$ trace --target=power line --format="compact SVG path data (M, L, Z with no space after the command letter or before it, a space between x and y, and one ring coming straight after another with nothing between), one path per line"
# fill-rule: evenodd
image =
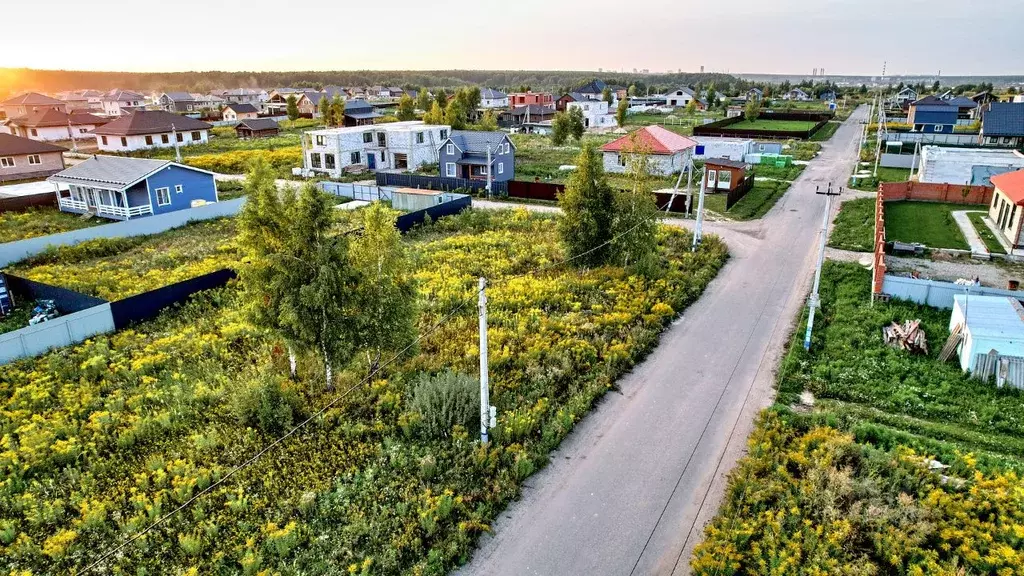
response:
M272 449L283 442L345 398L352 392L367 383L382 370L392 364L425 338L437 330L478 297L481 288L478 288L468 297L454 307L436 323L385 362L381 364L361 380L343 391L335 398L284 434L264 447L247 459L233 468L220 479L194 495L173 510L155 520L145 528L114 548L109 550L85 568L82 573L89 573L105 561L145 535L179 512L187 508L198 499L212 491L237 473L250 466ZM564 260L546 265L515 275L499 278L495 283L508 281L546 271L554 267L563 265L588 255L607 246L638 229L645 222L641 221L629 229L594 247ZM354 232L362 229L357 229L348 232Z

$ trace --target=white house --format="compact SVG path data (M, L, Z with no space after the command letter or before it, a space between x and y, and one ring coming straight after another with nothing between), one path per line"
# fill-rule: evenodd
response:
M500 91L488 88L481 88L481 98L480 107L485 109L508 108L509 106L509 99L508 95Z
M83 138L92 139L90 132L107 123L109 119L96 116L86 113L76 113L68 114L52 108L48 108L22 116L10 119L6 127L10 133L33 140L49 142L68 140L75 138Z
M141 110L122 117L96 129L94 133L99 150L111 152L124 152L152 148L165 148L204 143L208 142L211 125L201 121L160 110L149 111Z
M652 174L667 175L680 171L688 165L697 143L691 139L656 125L650 125L602 146L604 170L609 173L625 173L630 155L636 152L636 148L642 148L648 153Z
M912 102L918 100L918 93L913 88L906 86L898 92L894 98L894 101L898 106L908 102Z
M751 154L755 149L755 141L747 139L740 139L697 136L693 138L697 145L694 155L694 159L713 158L722 158L737 161L743 161L746 155Z
M990 354L993 350L999 356L1024 357L1024 308L1016 298L1004 296L973 295L967 293L954 295L954 304L949 326L951 332L959 326L963 340L958 352L960 367L965 371L975 370L979 356Z
M609 104L603 101L582 100L584 101L568 102L565 109L569 111L575 108L579 108L582 112L584 121L584 127L589 129L612 128L616 126L616 119L614 114L609 112Z
M122 116L145 107L145 97L141 94L126 90L114 89L104 95L100 101L104 113L108 116Z
M782 96L783 100L800 101L810 101L812 100L811 96L799 88L794 88Z
M253 119L258 118L258 111L257 107L251 104L228 104L222 108L222 121L235 122L242 120Z
M1017 170L1024 169L1024 154L1014 150L942 147L930 145L922 146L918 180L922 183L938 183L958 185L991 185L990 178L995 175Z
M353 126L309 131L305 133L310 145L304 152L304 172L307 176L317 173L326 173L335 177L341 176L345 168L352 166L363 166L370 170L413 170L425 164L436 164L438 160L437 148L450 134L450 125L426 125L421 121L407 121L373 125Z
M666 95L668 105L672 107L685 107L693 100L697 98L693 90L684 86L670 92Z

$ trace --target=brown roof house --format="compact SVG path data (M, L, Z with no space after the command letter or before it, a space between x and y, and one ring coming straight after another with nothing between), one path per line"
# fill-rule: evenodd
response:
M3 112L6 118L10 118L27 115L36 112L51 109L57 110L63 112L67 112L67 103L35 92L28 92L11 98L0 103L0 112Z
M50 176L64 169L64 162L62 154L66 149L58 146L21 137L10 134L0 133L0 182Z
M710 193L719 192L729 192L742 186L752 185L752 181L748 182L746 176L747 167L746 163L723 158L710 158L705 160L706 175L705 180L706 191Z
M270 137L278 135L279 129L277 122L269 118L253 118L251 119L245 119L239 122L235 129L237 137L241 139Z
M124 152L152 148L166 148L176 145L188 145L208 142L211 125L205 122L160 110L147 111L139 110L115 120L94 130L99 151Z
M87 113L77 112L70 114L51 108L46 108L26 115L9 119L6 125L7 131L16 135L40 141L62 141L74 138L83 138L92 139L91 132L97 128L109 122L108 118L101 117Z

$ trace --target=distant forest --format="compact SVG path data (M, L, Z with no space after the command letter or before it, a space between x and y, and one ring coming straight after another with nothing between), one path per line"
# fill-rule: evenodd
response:
M217 71L162 73L134 73L0 68L0 97L31 90L48 93L85 88L103 90L119 88L141 91L185 91L206 93L212 90L233 88L320 87L324 85L357 86L396 86L404 88L455 88L467 85L475 85L507 91L523 88L559 92L578 87L595 79L600 79L610 84L624 86L637 85L637 94L643 94L649 86L652 93L685 85L705 87L712 84L722 92L745 90L755 84L726 74L702 73L648 74L637 73L550 71L482 71L460 70L428 71L312 71L280 72L229 72Z

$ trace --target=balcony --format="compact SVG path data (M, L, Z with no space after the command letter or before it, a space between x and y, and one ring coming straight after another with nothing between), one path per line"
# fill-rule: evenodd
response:
M96 215L104 217L125 220L129 218L142 216L153 213L152 205L148 205L125 207L100 204L96 206Z
M61 211L78 213L84 213L88 211L88 207L85 201L76 200L64 197L59 197L59 208Z

